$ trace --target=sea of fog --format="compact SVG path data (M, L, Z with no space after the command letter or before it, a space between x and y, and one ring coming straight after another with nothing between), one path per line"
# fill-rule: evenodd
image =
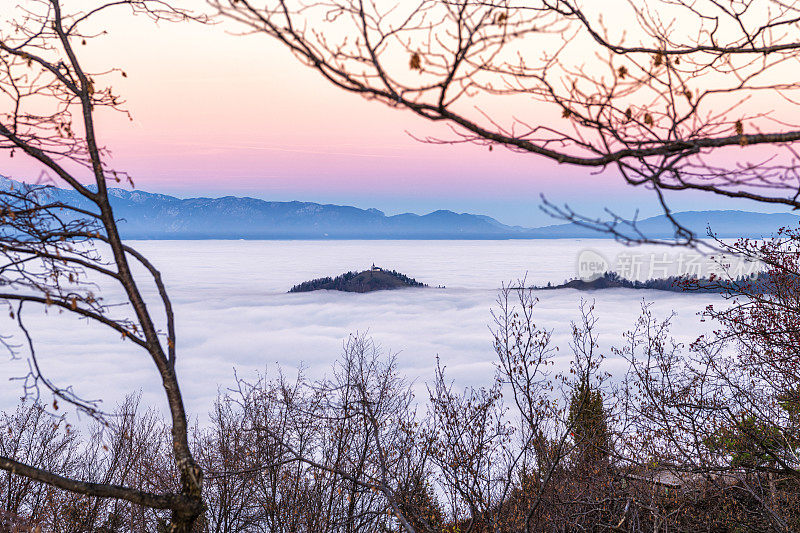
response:
M400 371L424 391L424 383L430 379L437 355L454 382L467 387L491 384L494 357L489 326L499 287L527 276L528 284L560 283L576 275L578 258L589 249L607 259L637 257L644 276L658 273L667 261L684 261L670 250L653 247L628 248L609 240L512 240L508 241L144 241L131 243L161 269L175 307L178 355L177 370L189 413L204 421L218 392L234 385L234 370L240 378L253 379L260 373L273 377L280 369L291 376L302 366L311 378L329 371L349 333L366 332L388 353L396 354ZM107 330L50 310L47 314L30 310L25 317L43 370L57 386L69 385L83 398L101 399L108 408L132 391L141 391L145 405L164 406L158 376L145 355ZM719 296L618 289L589 292L564 289L539 292L536 314L539 325L553 330L554 342L562 346L561 368L567 367L570 321L577 319L581 299L595 302L600 345L609 354L611 346L622 344L621 334L632 327L644 301L652 302L655 314L664 317L675 311L673 333L680 341L691 342L706 325L700 323L697 313ZM287 295L290 286L309 279L369 268L373 264L409 275L433 287L426 289L408 289L360 294L323 291ZM16 359L0 354L0 411L15 406L23 392L23 382L14 379L27 374L29 361L22 347ZM2 332L21 340L12 321L5 319ZM612 359L607 366L612 373L623 366ZM150 299L155 290L148 286Z

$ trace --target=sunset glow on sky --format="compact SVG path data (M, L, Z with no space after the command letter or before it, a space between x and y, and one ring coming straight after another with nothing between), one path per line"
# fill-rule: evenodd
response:
M130 172L138 189L186 197L234 195L281 201L296 200L380 208L389 214L449 209L490 215L508 224L543 225L554 222L539 210L540 195L591 214L600 214L604 206L630 216L638 206L646 216L660 213L650 193L625 186L612 170L593 176L588 170L558 165L532 156L472 145L430 145L416 140L410 135L452 138L449 129L336 89L265 36L236 36L226 27L167 23L156 26L144 18L109 17L108 34L86 45L84 62L96 71L115 66L125 70L128 78L110 77L116 92L126 100L134 121L120 114L101 115L99 138L113 153L114 167ZM676 207L686 209L739 208L756 210L758 206L682 193ZM0 173L23 180L38 172L21 158L6 160Z

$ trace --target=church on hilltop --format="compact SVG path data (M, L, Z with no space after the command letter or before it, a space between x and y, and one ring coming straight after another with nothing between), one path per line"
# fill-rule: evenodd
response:
M369 269L373 272L382 272L383 270L382 268L377 266L373 263L371 269Z

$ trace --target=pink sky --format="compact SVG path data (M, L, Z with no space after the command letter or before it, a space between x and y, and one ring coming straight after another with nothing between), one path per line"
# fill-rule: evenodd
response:
M115 77L113 86L127 100L134 122L121 115L105 115L100 119L100 140L113 151L115 167L130 172L138 189L184 196L246 195L272 200L296 200L338 203L383 209L388 212L426 212L439 208L488 214L511 224L538 225L552 222L539 212L539 194L543 192L552 200L597 212L605 205L629 214L640 204L645 214L658 213L648 193L629 190L612 174L591 177L586 170L554 164L535 157L470 145L438 146L419 143L407 134L449 136L447 128L335 89L266 36L231 36L224 28L187 24L163 24L157 27L145 19L110 18L107 36L88 44L84 61L96 71L112 66L124 68L128 78ZM34 171L18 158L10 161L0 172L21 179ZM707 201L685 199L685 207L715 207Z

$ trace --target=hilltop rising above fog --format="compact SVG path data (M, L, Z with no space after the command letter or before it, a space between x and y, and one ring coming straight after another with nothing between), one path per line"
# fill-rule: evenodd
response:
M326 277L304 282L294 286L289 291L290 293L307 292L318 290L332 290L362 293L411 287L428 287L423 283L418 282L414 279L393 270L384 270L373 266L372 269L361 272L350 271L334 278Z

